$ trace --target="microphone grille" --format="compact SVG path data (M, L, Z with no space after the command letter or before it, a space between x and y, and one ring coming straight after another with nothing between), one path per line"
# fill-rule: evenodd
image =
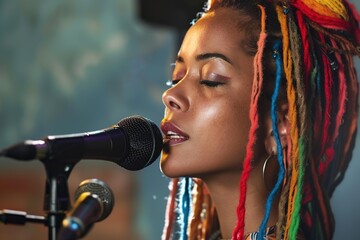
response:
M114 204L114 197L112 191L108 185L102 181L98 179L88 179L83 181L82 181L76 190L74 195L75 201L79 198L82 193L87 192L98 196L103 205L103 212L102 214L97 221L100 221L106 218L111 212L113 208Z
M133 116L122 119L118 124L127 134L129 138L129 151L127 156L125 160L118 164L129 170L139 170L144 168L148 166L154 162L160 154L162 147L162 137L161 133L159 129L153 122L148 119L141 116Z

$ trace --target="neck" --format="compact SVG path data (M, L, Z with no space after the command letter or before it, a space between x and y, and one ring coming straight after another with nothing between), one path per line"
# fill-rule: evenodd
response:
M231 239L233 231L237 223L237 210L240 194L240 180L241 172L235 172L231 173L228 173L203 179L210 191L211 197L215 204L219 220L222 237L226 239ZM265 211L265 204L269 191L263 182L261 168L259 167L253 169L247 183L247 190L245 208L245 233L248 233L257 231L262 221ZM272 207L268 224L268 226L276 224L278 209L278 201L275 200Z

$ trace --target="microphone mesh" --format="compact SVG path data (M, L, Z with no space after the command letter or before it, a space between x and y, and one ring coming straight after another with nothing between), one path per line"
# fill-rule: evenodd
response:
M129 138L129 142L130 148L126 159L118 164L123 167L129 170L139 170L146 167L155 161L160 154L162 147L162 137L161 133L159 129L154 123L147 119L141 116L134 116L125 118L118 123L118 126L122 128L125 131Z
M82 193L87 192L98 196L103 205L103 212L102 214L97 221L100 221L106 218L111 212L113 208L114 202L114 197L112 192L108 185L102 181L97 179L89 179L82 182L81 182L79 186L76 190L74 195L75 201L79 198Z

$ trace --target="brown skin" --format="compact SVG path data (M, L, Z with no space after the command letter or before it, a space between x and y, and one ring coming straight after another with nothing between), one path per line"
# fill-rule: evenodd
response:
M246 153L246 148L250 126L249 109L253 78L253 57L246 54L241 47L241 43L244 37L244 33L238 30L237 23L241 18L236 10L220 8L212 12L208 13L189 29L181 46L173 75L174 85L163 94L163 101L166 107L165 115L162 123L170 122L176 126L189 137L186 141L169 145L169 152L162 154L161 163L161 169L166 176L173 177L187 176L201 178L206 184L217 209L223 238L230 238L237 221L236 210L239 199L239 181L241 176L243 163ZM245 232L252 232L257 230L263 218L266 199L268 192L262 177L262 164L268 155L264 146L264 139L255 149L258 159L254 160L255 165L249 178L246 205L246 213ZM273 207L268 225L276 224L277 208ZM215 52L217 55L200 59L199 56Z

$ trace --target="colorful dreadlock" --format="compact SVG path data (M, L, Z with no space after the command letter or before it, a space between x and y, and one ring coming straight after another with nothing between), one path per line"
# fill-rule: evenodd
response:
M215 210L208 192L203 182L199 179L193 179L193 181L189 178L174 178L169 184L170 195L169 195L166 213L166 219L164 229L162 236L162 240L179 239L195 239L204 240L208 239L210 230L214 225L214 221L216 214ZM190 225L188 223L191 218ZM192 211L189 211L191 207ZM193 199L191 202L190 198Z
M291 120L291 129L295 127L299 129L299 136L298 141L299 153L293 151L291 179L294 183L291 188L288 199L287 222L283 238L296 239L301 221L301 213L309 219L305 223L306 227L312 231L311 239L331 239L333 225L332 214L328 203L331 192L323 191L329 188L328 184L333 184L336 175L343 175L346 168L330 171L329 167L334 161L335 154L340 157L339 153L334 153L341 149L342 141L350 142L354 137L354 127L346 133L347 124L354 126L357 116L356 100L358 94L357 81L354 75L352 59L347 57L347 61L341 61L341 54L351 53L359 55L359 49L355 49L359 43L359 29L355 19L351 19L348 12L349 6L345 1L316 1L315 5L310 6L308 1L290 1L286 4L291 10L285 16L277 6L279 21L282 28L283 41L290 41L291 55L289 59L294 67L294 73L286 74L288 91L294 83L296 101L293 107L288 92L289 108L289 116L292 107L300 113ZM320 141L320 151L313 149L309 153L310 138ZM313 129L308 128L312 126L292 126L295 119L300 123L313 123ZM307 95L314 96L315 104L304 103ZM311 64L315 65L316 72L309 80ZM307 176L305 183L306 164L310 164L311 171L306 171L313 176ZM345 129L342 133L347 138L339 137L339 128ZM332 15L322 15L324 7ZM346 110L355 114L348 117L344 115ZM318 228L313 228L317 221L323 224ZM296 145L296 138L292 138L292 146ZM297 69L302 72L303 77L296 73ZM354 39L344 38L346 32L347 37L354 36ZM346 85L353 85L354 89L349 89ZM303 203L308 209L300 209ZM314 78L318 79L317 84L313 84ZM303 54L303 60L299 59L299 54ZM345 73L352 75L345 79ZM297 39L302 39L299 44ZM347 151L342 153L347 156ZM348 66L346 72L344 66ZM347 167L347 163L342 166Z
M276 239L296 239L300 235L310 239L332 239L334 223L329 201L334 190L343 178L351 157L357 126L358 104L358 84L352 57L354 55L360 56L360 39L359 18L353 6L345 0L261 0L257 1L245 0L209 0L206 11L212 11L219 7L242 8L244 4L257 8L260 16L257 51L254 57L254 77L250 111L251 126L242 176L240 180L240 197L237 211L238 221L233 233L233 239L242 240L244 236L247 183L252 167L251 163L254 159L254 148L259 127L259 106L263 89L264 71L269 71L263 65L268 61L274 61L275 79L265 79L274 82L271 105L271 115L277 148L279 168L278 179L267 199L264 216L257 235L258 239L263 239L275 193L280 191L278 220L276 226ZM176 179L171 184L172 188L168 203L166 224L164 230L163 239L186 239L185 234L190 239L208 239L217 226L216 212L206 188L200 179L196 179L194 185L188 185L182 180ZM282 148L277 131L277 114L278 96L281 86L285 87L288 107L289 133L286 148ZM190 204L189 194L190 190L193 205L189 215L187 207L184 213L178 212L182 205L181 198ZM277 21L279 32L270 28L275 24L269 20L270 16ZM259 17L241 11L241 14L247 14L255 21L259 21ZM266 56L269 51L274 53L274 59L270 59ZM180 213L184 221L176 223ZM180 194L182 190L186 189L185 198Z
M281 42L279 40L275 42L273 50L274 54L273 56L276 62L276 75L274 91L271 100L271 113L272 127L274 135L275 140L277 145L277 156L279 165L279 169L278 178L276 183L274 187L270 193L266 203L266 207L265 214L264 218L259 228L258 234L258 239L263 239L265 234L268 220L270 216L270 210L275 196L279 190L283 181L284 177L284 160L282 151L282 147L277 125L278 121L278 115L277 117L278 112L277 108L279 93L281 88L282 70L282 64L280 54L280 46Z
M188 226L190 210L192 203L191 193L193 188L193 182L191 178L185 177L183 178L175 178L171 181L169 185L170 195L167 206L166 213L166 218L165 225L162 237L163 240L171 239L188 240Z
M254 59L254 74L253 89L251 97L251 104L250 113L251 127L249 133L249 141L247 145L247 155L244 161L244 165L242 177L240 183L240 196L239 205L237 210L238 218L239 219L233 234L236 239L242 239L244 234L245 218L245 204L247 185L246 183L249 177L251 169L251 162L253 158L253 145L255 144L255 140L256 132L259 126L258 123L258 113L257 109L259 97L262 88L263 78L263 71L261 62L263 57L263 51L265 44L266 35L265 30L265 22L266 16L264 7L259 5L261 12L261 27L262 25L260 36L258 42L258 51Z

